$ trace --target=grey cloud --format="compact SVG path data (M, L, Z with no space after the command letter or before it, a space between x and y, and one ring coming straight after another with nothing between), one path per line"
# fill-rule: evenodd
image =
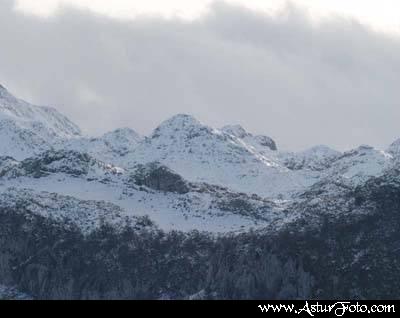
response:
M155 17L140 18L130 21L118 21L88 12L66 8L50 19L40 19L12 11L13 1L5 0L0 3L0 82L14 93L38 104L54 105L90 133L98 134L117 127L127 126L147 134L161 121L177 113L189 113L206 123L216 127L231 123L240 123L251 132L271 135L282 148L299 149L322 143L341 149L345 149L366 143L382 148L400 136L399 120L400 116L400 42L398 38L376 33L352 20L335 17L318 24L312 23L303 10L289 5L278 17L271 17L239 7L216 2L208 15L193 22L163 19Z

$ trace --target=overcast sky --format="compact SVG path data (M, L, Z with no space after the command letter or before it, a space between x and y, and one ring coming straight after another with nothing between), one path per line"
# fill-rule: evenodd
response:
M130 127L145 135L163 120L177 113L190 113L205 123L215 127L230 123L241 123L248 131L270 135L276 140L279 148L298 150L317 144L326 144L338 149L347 149L362 144L385 147L400 136L400 42L398 23L400 8L398 1L320 0L298 0L289 5L280 0L250 0L231 0L224 3L205 0L150 0L146 1L120 0L111 1L97 0L0 0L0 82L14 94L37 104L53 105L81 126L86 133L99 134L118 127Z

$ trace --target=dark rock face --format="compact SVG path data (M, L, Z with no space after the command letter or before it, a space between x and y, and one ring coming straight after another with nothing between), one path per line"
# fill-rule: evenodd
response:
M328 169L332 164L332 159L328 158L324 160L320 160L317 162L310 162L304 158L300 159L296 158L286 158L288 159L284 160L284 164L288 169L293 170L299 170L308 169L314 171L322 171Z
M49 151L44 153L40 157L29 158L21 162L21 167L27 175L30 175L37 178L45 176L50 173L59 172L69 174L75 176L79 176L87 174L92 163L92 160L88 154L71 151Z
M277 150L277 146L275 141L271 138L267 136L266 136L258 135L260 136L255 136L255 138L259 143L262 146L270 148L271 150L275 151Z
M0 178L4 176L7 172L15 166L18 165L18 160L17 162L14 158L7 156L0 156Z
M171 192L182 194L189 192L189 187L184 179L179 175L175 173L168 168L158 163L151 163L146 165L139 165L137 168L135 173L132 177L134 182L139 185L143 185L158 191Z
M42 153L38 156L32 157L19 162L9 157L0 157L0 177L16 178L22 176L27 176L35 178L40 178L48 176L51 174L58 173L66 174L75 177L87 176L92 171L99 170L99 177L101 174L105 182L109 176L119 174L119 171L114 166L106 164L92 157L88 154L71 150L50 150Z
M222 127L222 131L228 134L236 137L240 139L250 138L257 142L261 146L269 148L271 150L276 151L277 147L275 141L271 138L267 136L263 135L258 135L254 136L254 135L248 132L240 125L229 125Z

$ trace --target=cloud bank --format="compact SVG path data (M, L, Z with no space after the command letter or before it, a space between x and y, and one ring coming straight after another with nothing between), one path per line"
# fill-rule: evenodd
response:
M240 123L251 132L267 134L276 139L279 147L296 150L323 143L339 149L346 149L365 143L380 147L384 147L400 136L400 39L374 32L355 21L333 16L316 25L301 8L289 5L277 16L269 16L237 6L220 3L214 3L208 14L194 21L186 21L147 16L129 21L119 21L82 10L65 8L55 16L46 19L25 15L13 9L13 1L5 0L0 2L0 82L16 95L38 104L54 105L90 134L99 134L118 127L131 127L142 133L148 133L161 121L177 113L190 113L205 123L216 127L231 123Z

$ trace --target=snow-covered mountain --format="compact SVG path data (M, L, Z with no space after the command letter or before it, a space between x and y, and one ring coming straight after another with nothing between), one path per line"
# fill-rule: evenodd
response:
M152 163L138 166L130 170L123 169L102 162L88 155L73 151L47 151L38 156L26 159L20 162L5 157L0 160L0 191L26 193L27 189L49 193L58 193L64 196L54 196L53 200L64 200L66 196L82 201L103 202L117 206L120 217L128 218L147 215L160 226L167 230L178 228L182 230L201 230L214 232L237 231L254 227L260 227L272 221L284 220L285 216L282 212L282 208L278 203L267 200L255 195L250 196L242 193L237 193L225 188L202 183L190 183L168 168L157 163ZM79 205L73 210L78 210L86 205ZM13 196L9 201L14 201Z
M223 130L215 129L201 123L190 115L179 114L165 121L155 129L153 133L136 147L131 153L126 156L125 167L132 167L140 163L158 161L169 167L190 181L197 182L204 182L228 187L235 191L258 194L262 196L271 198L281 196L285 197L311 184L314 176L307 172L290 170L279 161L271 148L275 143L271 140L269 146L265 146L249 134L236 136L231 130ZM251 140L247 144L246 140Z
M227 125L220 129L222 131L237 138L246 144L255 148L260 152L271 150L273 151L277 150L277 146L274 140L268 136L260 135L254 135L246 131L242 126L238 125Z
M386 170L392 167L394 163L393 156L385 151L379 150L367 145L362 145L355 149L346 152L333 161L329 168L325 171L330 179L340 179L350 185L358 185L363 183L372 177L378 177L384 174Z
M128 128L120 128L105 134L99 137L86 137L66 139L64 143L60 143L57 147L59 149L67 149L90 154L105 162L121 165L124 160L125 156L132 151L143 139L139 134L132 129Z
M0 87L0 191L24 191L32 189L46 193L58 193L61 201L65 196L93 202L105 201L117 206L126 218L147 215L164 229L207 230L214 232L235 231L261 227L271 224L285 224L296 215L285 210L304 193L320 185L334 182L346 187L356 187L373 177L379 177L394 165L397 147L395 142L387 152L381 151L365 146L343 153L322 145L297 153L280 151L272 138L261 135L253 135L239 125L228 125L220 129L212 128L185 114L178 114L160 124L149 137L143 137L130 128L117 129L98 137L83 136L78 127L54 109L31 105L14 97L5 89Z
M319 145L303 151L295 153L293 152L282 152L278 154L279 158L285 166L292 170L303 170L322 171L330 167L335 160L340 157L341 153L328 147L323 145Z
M398 296L399 269L397 262L400 197L400 141L395 141L386 152L365 145L342 153L321 145L299 152L280 151L273 138L249 133L239 125L229 125L220 129L212 128L185 114L179 114L161 123L150 136L143 137L130 128L118 129L98 137L84 136L78 127L54 109L31 105L14 97L0 85L0 293L0 298L30 297L20 291L39 298L239 298L263 297L282 298L373 297Z
M41 107L32 105L22 100L16 98L11 94L2 86L0 86L0 154L3 156L11 156L17 159L22 159L49 149L62 140L81 136L81 130L73 123L55 109L48 107Z

